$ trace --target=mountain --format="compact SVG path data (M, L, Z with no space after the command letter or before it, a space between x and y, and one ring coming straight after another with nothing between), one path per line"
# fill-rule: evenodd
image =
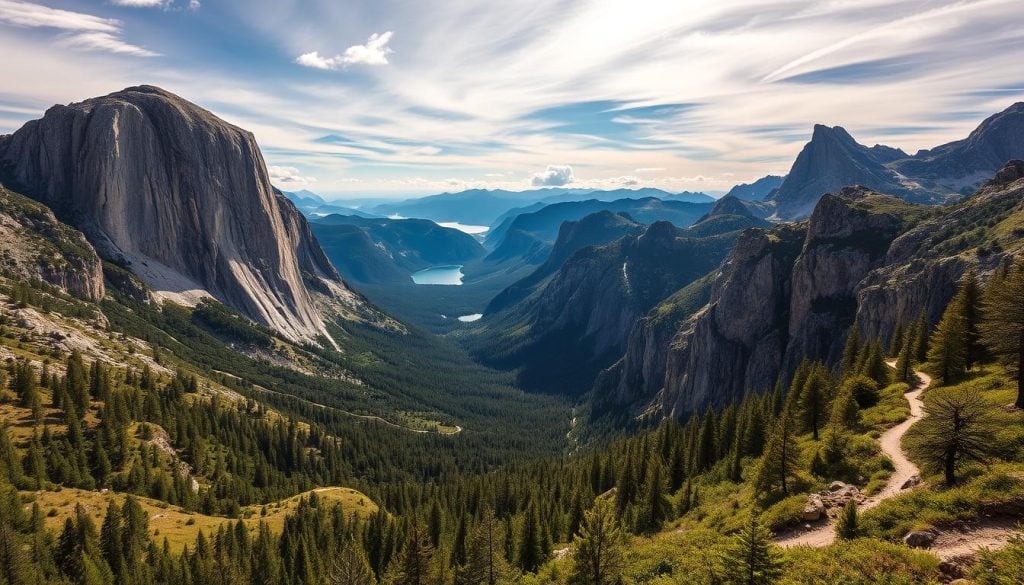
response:
M840 127L831 127L815 125L811 141L800 152L786 178L776 191L769 196L769 200L776 203L779 218L798 218L807 216L823 194L836 191L846 186L861 185L883 192L910 197L912 192L904 187L896 173L884 165L893 158L888 150L877 150L858 144L846 130Z
M428 219L440 222L457 222L469 225L491 225L502 215L512 209L536 202L546 198L567 194L571 197L576 197L577 190L567 189L546 188L518 192L514 191L473 189L455 193L444 193L393 203L380 204L370 209L373 213L384 216L396 216Z
M811 140L800 153L782 184L766 198L775 205L778 217L789 219L806 217L823 194L849 186L860 185L914 202L934 204L954 201L975 190L1010 159L1024 157L1024 103L1018 103L987 119L966 139L950 143L909 156L901 150L881 145L867 147L859 144L841 127L815 126Z
M562 223L566 221L576 221L590 214L602 211L626 214L637 223L648 224L658 221L668 221L679 227L689 226L711 208L711 204L674 201L665 201L655 198L621 199L612 201L590 200L551 204L531 213L525 213L515 216L504 228L500 226L496 232L504 232L487 237L486 243L495 247L487 259L497 261L526 255L542 263L545 256L537 251L543 247L548 247L557 237ZM499 236L503 238L499 241L492 239Z
M726 195L731 196L746 200L755 201L761 201L770 195L772 191L781 186L785 178L784 176L769 175L759 179L749 184L744 183L734 186Z
M807 221L744 232L711 284L707 304L688 315L677 310L675 323L652 318L657 312L669 312L672 307L658 307L632 331L624 357L601 376L595 387L595 400L609 408L628 408L635 415L676 418L729 402L749 392L763 392L779 377L785 382L802 358L837 362L850 328L855 322L865 337L888 343L896 327L911 323L921 310L934 324L955 291L959 278L971 267L984 277L1009 256L1024 253L1024 212L1019 205L1024 196L1024 163L1015 160L975 194L954 205L938 208L913 204L859 186L822 197ZM699 291L689 291L691 297L699 297Z
M483 257L485 250L475 238L458 230L442 227L429 220L411 219L395 220L380 218L364 218L353 216L331 215L312 221L312 228L326 254L344 277L353 281L373 283L394 282L409 282L411 273L432 266L465 263Z
M5 243L0 259L0 270L9 276L25 282L40 281L56 287L68 294L85 300L97 302L104 297L105 289L101 260L94 249L80 232L58 221L52 212L43 205L0 186L0 239Z
M552 275L516 285L496 299L496 313L487 312L477 328L469 332L465 341L471 352L485 363L503 369L515 370L519 384L529 390L576 395L588 390L600 370L612 364L624 351L629 332L636 321L659 302L713 270L725 257L742 230L696 238L665 220L650 224L641 234L630 234L605 245L583 247L571 254ZM629 224L606 215L579 222L583 226L613 221L623 229L630 229ZM569 242L576 229L572 225L563 230L563 242ZM755 218L747 218L756 225L764 222Z
M356 302L315 242L302 215L290 201L274 193L262 156L252 134L227 123L186 100L153 86L140 86L70 105L51 107L42 119L27 123L14 134L0 138L0 176L5 184L46 204L60 218L81 230L103 258L129 268L147 283L158 297L193 304L202 297L211 295L294 340L310 339L327 333L321 308L314 301L310 289L325 291L336 298Z
M696 203L713 203L716 199L710 195L702 192L696 192L685 191L681 192L669 194L667 198L672 200Z
M627 235L638 235L644 228L643 224L634 221L625 213L615 213L603 210L584 217L576 221L566 221L561 224L558 236L546 259L534 272L505 289L488 304L486 313L493 313L511 305L525 298L548 277L556 272L562 265L566 259L578 250L588 246L605 244Z

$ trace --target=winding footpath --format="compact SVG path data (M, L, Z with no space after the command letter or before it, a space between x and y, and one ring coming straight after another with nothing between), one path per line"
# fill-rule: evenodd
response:
M878 493L862 502L858 507L861 512L868 510L877 506L883 501L899 495L904 484L913 477L919 475L919 468L911 462L902 449L901 442L904 435L923 415L923 405L921 395L932 383L931 377L923 372L914 371L920 382L913 391L903 394L911 409L907 419L885 431L879 438L879 444L882 451L893 463L894 469L885 487ZM833 521L829 518L810 528L786 533L776 538L775 543L783 547L804 546L823 547L835 542L835 529ZM894 362L888 364L893 367Z

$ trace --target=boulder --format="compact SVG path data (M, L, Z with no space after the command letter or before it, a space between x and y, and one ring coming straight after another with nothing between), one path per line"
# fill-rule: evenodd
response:
M930 548L937 536L934 533L926 531L912 531L903 538L903 542L908 546L912 548L920 548L925 549Z
M910 489L919 485L921 482L920 476L914 475L908 479L901 485L900 489L905 490Z
M845 483L840 481L833 481L829 486L829 492L836 492L842 490L848 486Z
M826 507L821 497L815 494L810 496L807 503L804 508L801 516L802 520L812 522L821 519L826 512Z

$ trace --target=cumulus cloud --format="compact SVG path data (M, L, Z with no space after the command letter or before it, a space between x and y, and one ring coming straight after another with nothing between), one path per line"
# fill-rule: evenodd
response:
M268 166L268 173L273 184L286 188L294 188L315 183L318 181L316 177L308 176L303 176L298 168L286 166L274 166Z
M296 59L296 63L308 67L325 70L333 70L344 69L352 65L385 65L389 63L387 56L393 52L388 45L393 35L393 31L387 31L383 33L373 33L365 44L350 46L342 54L331 57L322 56L316 51L301 55Z
M661 172L667 169L664 167L643 167L639 168L636 168L634 172L640 173L644 173Z
M68 48L86 50L95 50L144 57L157 57L157 53L125 41L121 38L122 24L120 20L103 18L88 14L52 8L38 4L16 0L0 0L0 23L23 28L47 28L61 31L57 45Z
M531 178L531 184L535 186L563 186L574 182L575 178L572 167L568 165L548 165L545 171L534 174Z

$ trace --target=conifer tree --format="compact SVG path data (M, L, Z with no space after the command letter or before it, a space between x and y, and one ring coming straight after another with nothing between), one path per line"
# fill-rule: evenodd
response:
M804 383L800 393L799 412L800 417L806 428L810 429L814 440L819 440L819 429L827 419L827 405L830 392L828 374L823 367L814 366L811 370Z
M845 505L836 525L836 535L839 539L846 540L856 539L860 531L858 518L859 514L856 502L851 499Z
M799 447L796 441L796 430L791 413L784 411L775 424L767 444L755 478L755 493L763 494L771 491L777 487L781 490L783 494L788 494L792 479L796 474L800 459Z
M994 277L985 288L983 299L983 317L981 328L982 341L991 353L1002 361L1016 377L1018 392L1015 404L1017 408L1024 409L1024 301L1024 260L1002 276Z
M932 334L929 345L928 359L933 365L934 371L943 385L949 385L962 378L967 369L968 353L967 341L968 331L967 321L964 317L964 304L962 299L955 297L947 306L938 324Z
M909 452L915 457L924 461L929 468L943 473L946 485L955 484L957 470L968 461L986 463L997 447L996 442L992 440L996 433L991 408L981 394L961 389L938 389L931 392L932 397L924 406L925 416L915 426L915 432L908 437Z
M341 544L340 548L333 556L326 579L327 585L376 585L376 579L371 569L363 547L359 543L347 537Z
M913 342L909 340L904 343L899 352L895 368L895 377L897 381L913 385L915 376L913 369Z
M761 523L757 514L751 514L748 521L723 549L720 555L717 571L725 585L768 585L776 582L782 576L782 561L779 553L771 542L771 532Z
M643 500L644 509L641 516L641 531L652 533L660 529L664 521L668 518L670 511L670 505L661 464L655 461L650 467L645 485L645 492Z
M571 583L575 585L612 585L618 583L623 570L625 539L616 520L614 510L607 500L600 498L586 515L579 535L573 542Z
M891 381L891 370L885 362L883 352L880 341L874 340L864 346L861 356L858 361L857 373L868 377L875 381L879 387L883 387L888 386Z
M429 543L429 537L416 520L410 527L405 549L400 559L397 573L394 580L395 585L428 585L433 553Z
M914 327L915 333L912 346L914 362L921 363L927 360L927 354L930 324L926 313L923 309L919 314Z
M517 555L519 566L523 571L535 572L545 560L547 552L544 548L542 531L536 506L532 502L525 515L518 548Z
M845 376L850 374L854 368L861 351L861 344L859 328L855 322L850 328L840 362L840 372Z
M975 364L987 358L987 352L982 342L980 329L983 313L982 290L978 282L976 274L972 268L965 275L961 282L955 299L961 311L967 329L964 342L966 347L966 369L971 370Z
M501 527L492 510L488 507L482 511L480 522L474 532L468 551L466 564L457 571L455 581L457 585L502 585L511 582L512 572L503 554L502 545Z

